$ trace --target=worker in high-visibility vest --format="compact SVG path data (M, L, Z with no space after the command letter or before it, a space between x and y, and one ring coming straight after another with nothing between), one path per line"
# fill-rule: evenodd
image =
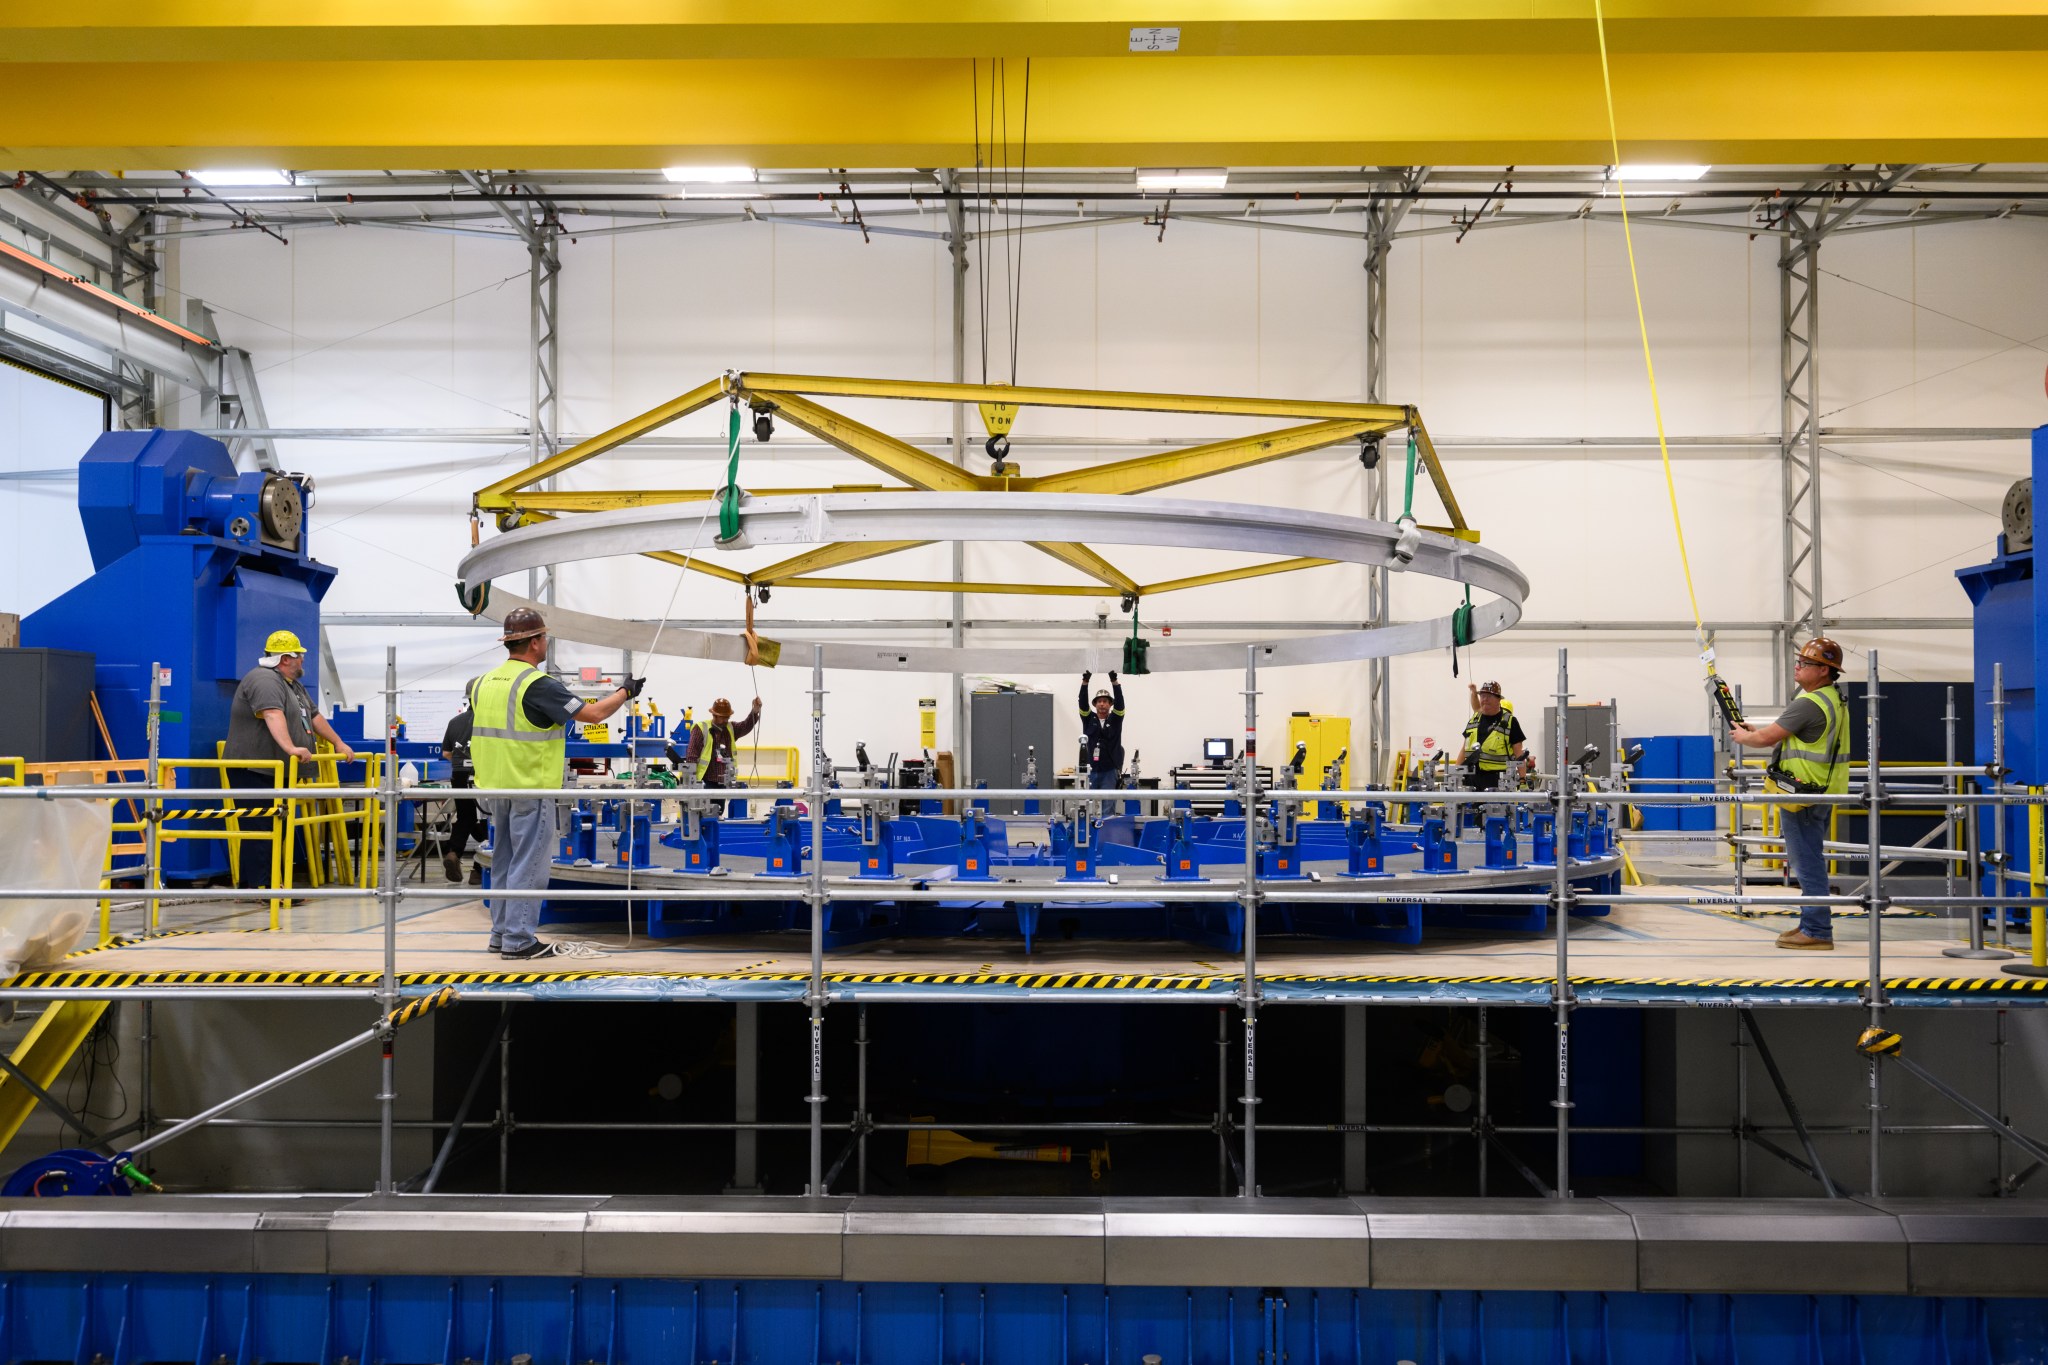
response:
M1490 680L1481 683L1473 694L1475 709L1463 732L1463 742L1452 764L1459 767L1476 757L1476 764L1466 772L1465 785L1469 790L1494 790L1499 788L1511 760L1520 761L1525 757L1525 735L1511 708L1504 706L1500 682Z
M1850 727L1846 704L1837 686L1844 658L1842 647L1828 637L1815 637L1800 649L1794 660L1794 680L1802 691L1773 722L1760 727L1730 726L1730 740L1747 747L1772 747L1774 755L1766 772L1769 790L1808 795L1846 793L1849 775ZM1830 893L1825 840L1830 821L1828 804L1779 806L1787 862L1804 894L1824 897ZM1797 950L1833 950L1834 944L1829 906L1802 904L1798 926L1778 936L1776 947Z
M546 669L547 627L539 611L519 607L505 616L501 638L509 657L499 666L471 683L468 695L473 718L470 751L478 789L556 789L565 783L567 725L603 722L642 691L645 678L629 678L608 696L586 703ZM553 798L486 797L493 829L491 887L507 891L538 891L546 889L556 836ZM555 947L535 936L542 902L538 897L488 899L493 921L488 946L503 958L522 960L549 956Z

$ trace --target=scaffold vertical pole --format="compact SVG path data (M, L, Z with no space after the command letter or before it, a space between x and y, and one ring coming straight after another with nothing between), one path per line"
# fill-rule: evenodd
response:
M1243 1174L1240 1196L1255 1199L1258 1193L1256 1158L1257 1053L1256 1036L1259 991L1257 975L1257 935L1260 895L1258 884L1258 826L1260 794L1257 759L1257 645L1249 645L1246 649L1244 762L1240 788L1244 813L1243 924L1243 983L1241 999L1244 1021L1243 1086Z
M147 764L145 783L149 795L144 796L145 886L153 890L162 886L161 863L161 829L163 805L156 793L159 787L159 764L161 745L161 691L162 671L160 662L152 661L150 668L150 687L146 718ZM144 938L154 937L157 931L161 903L152 896L145 906ZM239 845L237 841L228 841L229 861L235 862ZM273 816L273 838L278 823Z
M385 752L382 776L383 863L379 892L383 925L383 959L378 1008L387 1018L397 1004L396 964L398 881L398 776L395 746L398 720L396 646L387 646L385 689ZM396 1086L395 1081L394 1030L387 1023L381 1047L379 1108L380 1114L379 1171L375 1192L388 1195L395 1188L393 1171Z
M1962 853L1966 876L1972 895L1982 894L1982 870L1979 807L1947 806L1948 850ZM1943 948L1943 955L1952 958L1981 959L2009 959L2012 953L1985 945L1983 907L1966 910L1968 944ZM1953 773L1957 766L1956 740L1958 716L1955 709L1955 687L1948 687L1945 716L1945 766ZM1952 899L1957 895L1956 858L1944 860L1944 894ZM2002 712L2002 663L1994 663L1994 694L1997 710ZM1953 793L1960 790L1964 781L1959 775L1943 779ZM1962 829L1968 829L1968 838L1958 838ZM1994 744L2000 739L1995 726Z
M1552 1101L1556 1117L1556 1175L1552 1197L1570 1199L1570 1072L1569 1027L1573 998L1569 975L1568 935L1572 895L1569 873L1570 828L1575 785L1570 768L1568 650L1558 649L1555 740L1555 863L1552 903L1555 937L1555 974L1552 991L1556 1034L1556 1098Z
M867 1162L869 1117L868 1104L868 1052L869 1042L866 1003L857 1006L857 1097L856 1101L857 1165L857 1194L867 1193Z
M1879 1030L1883 1025L1886 996L1882 972L1882 919L1885 906L1881 841L1881 807L1883 799L1880 740L1879 650L1873 647L1867 655L1867 680L1865 698L1867 749L1866 805L1868 877L1866 899L1866 922L1868 930L1869 1026ZM1882 1072L1880 1058L1873 1054L1869 1059L1869 1190L1873 1199L1882 1195L1880 1159L1883 1122Z
M810 793L811 854L809 871L810 941L810 972L807 996L809 1007L809 1083L806 1099L809 1110L809 1169L807 1193L814 1196L824 1194L822 1106L824 1102L822 1066L822 1014L825 998L823 978L824 921L826 913L824 811L827 783L823 733L824 666L822 645L813 645L812 689L812 743Z

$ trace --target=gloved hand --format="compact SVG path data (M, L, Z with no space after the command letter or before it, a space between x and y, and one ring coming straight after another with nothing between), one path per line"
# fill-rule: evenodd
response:
M1119 675L1116 670L1109 671L1109 677L1113 686L1117 684Z
M646 685L646 677L629 677L621 685L621 690L625 691L629 697L637 699Z
M1083 675L1083 679L1084 685L1092 679L1092 670L1084 670Z

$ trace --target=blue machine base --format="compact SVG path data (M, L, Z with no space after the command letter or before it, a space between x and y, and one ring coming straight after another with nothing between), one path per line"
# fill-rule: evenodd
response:
M2048 1339L2048 1300L1769 1295L1645 1294L971 1284L859 1284L834 1281L387 1277L62 1272L0 1276L0 1362L304 1362L331 1365L345 1358L384 1365L438 1365L529 1357L538 1365L684 1365L843 1362L847 1365L1071 1365L1088 1361L1135 1365L1147 1353L1179 1365L1249 1365L1260 1360L1362 1365L1366 1362L1781 1361L1955 1362L1960 1365L2039 1359Z

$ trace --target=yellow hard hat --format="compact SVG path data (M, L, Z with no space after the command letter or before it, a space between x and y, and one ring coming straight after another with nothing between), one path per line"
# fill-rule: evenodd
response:
M303 654L307 651L305 647L293 631L279 630L270 634L265 643L264 651L266 655Z

